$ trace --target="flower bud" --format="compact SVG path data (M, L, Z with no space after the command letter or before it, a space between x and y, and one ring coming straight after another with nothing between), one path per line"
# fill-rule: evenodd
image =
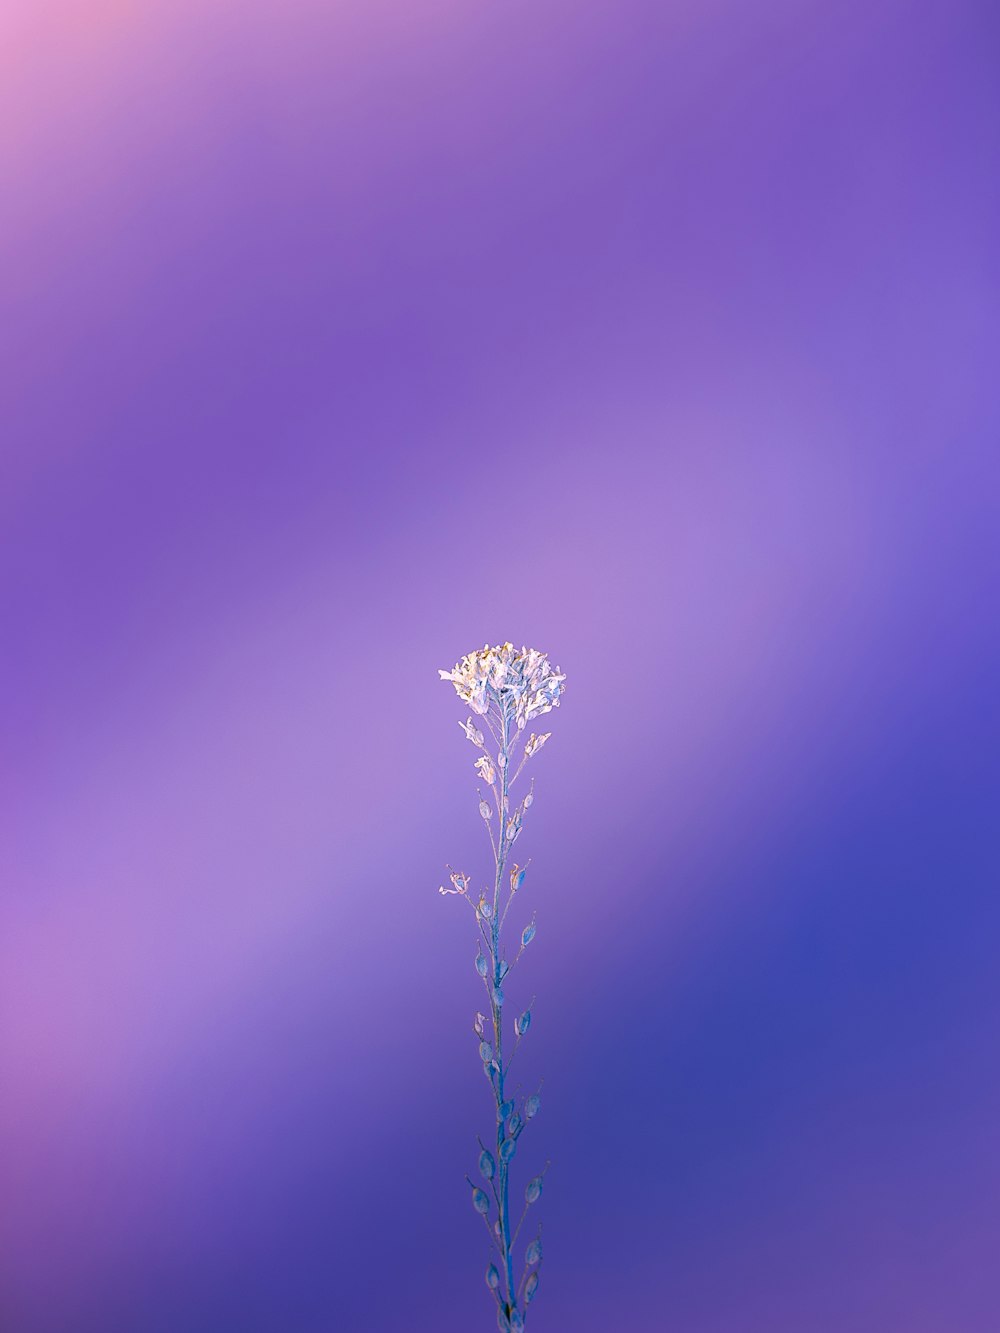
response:
M499 1150L501 1159L504 1163L508 1163L515 1156L517 1144L515 1140L511 1138L506 1138L502 1143Z
M505 1100L497 1109L497 1117L499 1123L507 1119L513 1109L515 1104L513 1100Z
M481 951L477 951L475 962L475 966L477 971L481 977L485 978L487 974L488 968L487 961L484 955L482 955Z
M488 1215L489 1207L489 1200L487 1194L481 1189L476 1186L473 1190L472 1200L475 1210L484 1216Z
M539 1277L537 1271L533 1271L530 1275L525 1286L524 1296L526 1302L531 1302L536 1294L539 1282Z
M537 1114L540 1108L540 1098L538 1094L533 1094L526 1099L524 1106L524 1111L526 1119L531 1119Z
M489 1064L493 1058L493 1049L489 1042L485 1041L480 1041L479 1052L484 1063Z
M487 1284L491 1290L495 1290L499 1287L500 1279L500 1275L498 1270L495 1265L491 1263L487 1269L485 1279Z
M533 939L536 933L536 928L533 922L524 928L521 938L522 947L526 947Z
M536 1238L529 1243L526 1249L525 1258L527 1265L534 1266L540 1262L542 1255L541 1239Z
M485 800L481 800L479 804L480 813L485 822L492 818L492 812L491 808Z
M522 1036L528 1032L531 1022L531 1012L528 1010L521 1014L515 1021L515 1032L517 1036Z
M534 1204L538 1199L542 1192L542 1176L537 1176L530 1181L527 1186L525 1192L525 1199L528 1204Z
M481 1174L485 1179L490 1180L494 1177L496 1168L495 1161L491 1154L487 1150L483 1150L479 1159L479 1170Z

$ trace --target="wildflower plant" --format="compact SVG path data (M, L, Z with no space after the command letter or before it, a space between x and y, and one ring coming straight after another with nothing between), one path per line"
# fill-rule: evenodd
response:
M524 1097L510 1096L508 1082L512 1060L532 1024L531 1004L514 1017L505 995L509 975L536 934L534 915L514 939L515 955L507 959L503 932L507 917L524 884L528 865L507 864L533 800L533 778L517 802L512 792L526 764L540 751L552 733L531 731L524 740L527 724L558 706L566 678L539 650L523 648L516 650L510 642L469 653L450 671L439 671L473 713L459 726L479 753L473 764L479 781L479 811L490 839L495 868L492 887L475 894L470 876L450 869L450 887L440 886L440 894L463 897L473 910L478 933L474 965L486 991L486 1013L476 1012L473 1027L483 1071L491 1086L495 1112L495 1141L479 1139L478 1184L467 1175L473 1208L481 1215L495 1251L484 1277L497 1305L497 1324L502 1333L519 1333L538 1288L542 1252L540 1226L525 1244L520 1279L515 1283L515 1246L528 1213L541 1196L545 1169L530 1179L524 1191L524 1208L513 1231L510 1219L510 1174L522 1132L541 1107L538 1090ZM504 1054L505 1028L509 1029L509 1056Z

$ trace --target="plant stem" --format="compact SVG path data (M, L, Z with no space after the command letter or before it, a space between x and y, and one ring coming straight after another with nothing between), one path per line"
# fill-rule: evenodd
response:
M501 883L507 852L506 825L506 811L508 787L508 751L509 741L507 712L503 708L501 723L501 753L503 760L500 782L501 794L499 805L499 841L497 849L497 865L493 909L493 970L495 991L501 987L501 962L499 904ZM504 1121L498 1115L497 1132L497 1150L500 1185L499 1191L501 1242L504 1264L508 1309L513 1307L515 1296L512 1261L512 1244L509 1221L508 1164L500 1157L504 1134ZM498 1071L494 1086L498 1112L505 1099L504 1084L505 1079L502 1048L502 1013L494 995L492 999L495 1046Z

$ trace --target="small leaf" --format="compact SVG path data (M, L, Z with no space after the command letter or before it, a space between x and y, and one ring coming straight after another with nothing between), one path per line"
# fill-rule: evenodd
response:
M530 1266L534 1266L540 1262L542 1255L541 1240L536 1238L529 1243L526 1249L525 1256L525 1262Z
M479 1170L481 1174L485 1179L490 1180L494 1177L496 1168L495 1161L491 1154L487 1150L483 1150L479 1159Z
M484 1216L489 1212L489 1200L487 1194L481 1189L475 1186L472 1197L474 1208L478 1212Z
M526 1302L531 1302L536 1294L539 1282L539 1276L536 1270L530 1274L526 1284L524 1293Z
M532 1204L536 1202L542 1193L542 1176L537 1176L530 1181L527 1186L525 1192L525 1196L527 1204Z
M507 1138L502 1143L500 1147L500 1154L501 1160L505 1163L509 1162L515 1156L517 1144L515 1140L511 1138Z
M479 1051L482 1061L488 1064L493 1059L493 1049L489 1042L485 1041L480 1042Z
M536 930L533 922L524 928L521 938L522 947L526 947L534 938Z
M531 1119L537 1114L540 1108L540 1098L538 1094L533 1094L526 1099L524 1106L524 1111L526 1119Z
M487 1269L485 1279L487 1284L492 1290L496 1290L499 1286L500 1280L500 1275L498 1270L495 1265L491 1263Z

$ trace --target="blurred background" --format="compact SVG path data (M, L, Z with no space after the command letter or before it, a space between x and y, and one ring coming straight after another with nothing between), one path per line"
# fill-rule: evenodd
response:
M485 1238L462 1182L493 1115L470 1024L480 998L469 912L436 892L448 862L483 880L490 867L460 703L436 672L487 640L539 646L569 677L518 852L533 858L523 901L539 932L511 987L515 1003L538 994L520 1076L544 1082L542 1111L520 1144L518 1188L549 1157L536 1333L982 1333L995 1326L1000 1172L997 609L1000 84L995 6L967 1L657 0L341 0L8 0L0 17L0 678L0 1327L7 1333L456 1333L493 1328Z

